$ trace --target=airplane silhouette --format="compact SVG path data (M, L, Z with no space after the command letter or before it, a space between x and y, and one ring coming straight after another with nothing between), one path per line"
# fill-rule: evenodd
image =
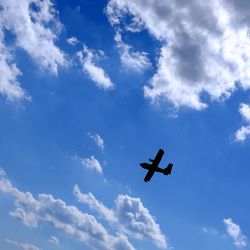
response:
M151 164L147 163L140 163L140 166L143 168L148 170L148 171L144 179L145 182L147 182L151 179L155 172L159 172L165 174L163 175L167 175L171 174L172 169L173 165L172 163L169 163L167 167L164 169L158 167L159 164L161 160L164 153L164 150L160 149L159 150L154 160L150 159L148 160L152 162Z

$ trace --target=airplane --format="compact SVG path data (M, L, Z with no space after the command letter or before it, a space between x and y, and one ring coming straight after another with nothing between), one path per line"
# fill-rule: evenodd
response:
M155 158L154 160L150 159L148 160L152 162L151 164L147 163L140 163L140 166L143 168L148 170L148 171L144 179L145 182L147 182L151 179L155 172L159 172L165 174L163 175L167 175L171 174L172 169L173 165L172 163L169 163L167 167L164 169L158 167L159 164L161 160L164 153L164 151L163 149L159 149L158 153L157 153Z

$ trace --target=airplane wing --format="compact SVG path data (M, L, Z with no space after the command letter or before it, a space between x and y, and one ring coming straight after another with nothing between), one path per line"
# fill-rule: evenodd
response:
M155 171L156 170L150 169L147 173L144 179L145 182L151 181L150 180L152 177Z
M157 167L159 164L161 160L164 153L165 152L161 149L160 148L154 160L152 161L154 166Z

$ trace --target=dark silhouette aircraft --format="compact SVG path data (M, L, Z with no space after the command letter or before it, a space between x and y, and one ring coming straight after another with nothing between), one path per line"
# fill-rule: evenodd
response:
M151 179L155 172L159 172L165 174L163 175L167 175L171 174L172 169L173 165L172 163L169 163L167 167L164 169L158 167L159 164L161 160L164 153L165 152L161 149L160 148L154 160L150 159L148 160L152 162L151 164L147 163L140 163L140 166L143 168L148 170L148 171L144 179L145 182L147 182Z

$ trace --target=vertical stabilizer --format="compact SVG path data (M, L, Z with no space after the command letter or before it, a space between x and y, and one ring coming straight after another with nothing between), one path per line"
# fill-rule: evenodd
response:
M172 163L169 163L167 167L167 168L164 169L164 175L168 175L171 174L172 169L173 165Z

